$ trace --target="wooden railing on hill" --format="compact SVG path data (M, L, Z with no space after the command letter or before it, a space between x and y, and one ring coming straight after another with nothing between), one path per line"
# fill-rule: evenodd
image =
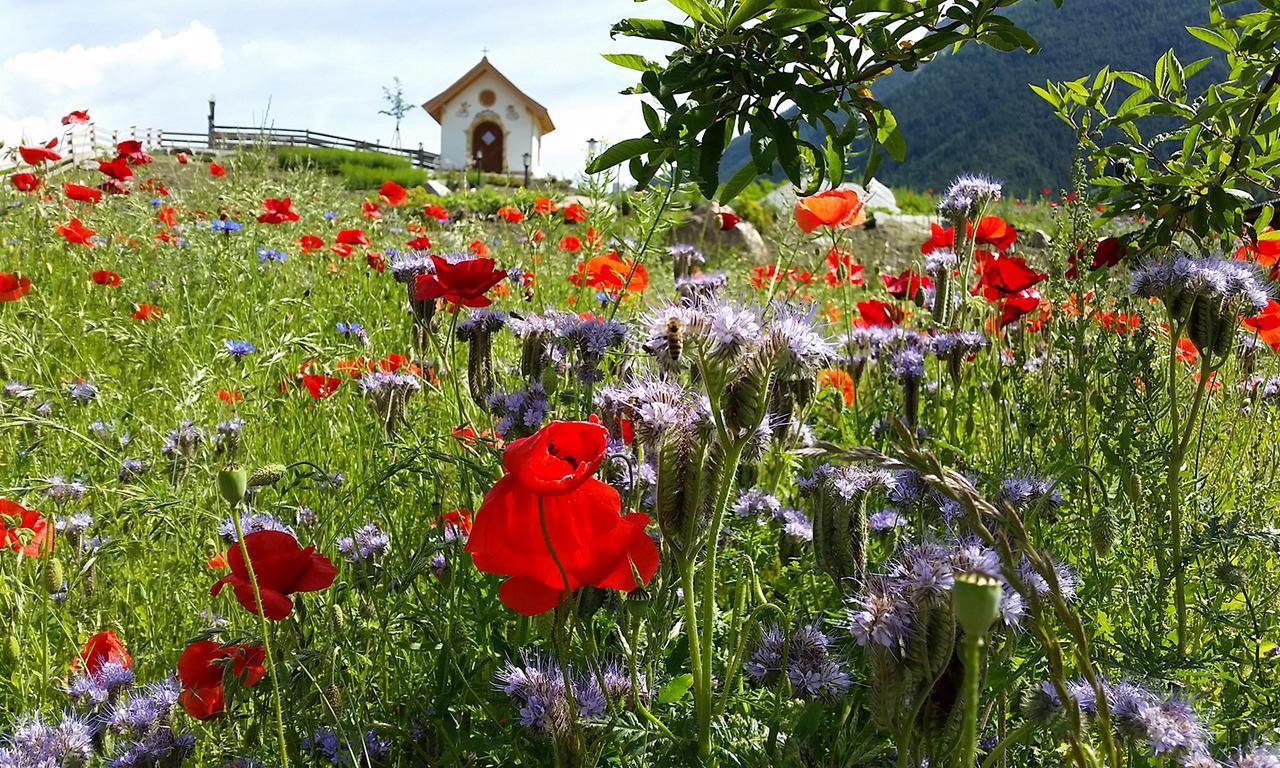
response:
M230 126L211 126L207 132L164 131L160 129L131 127L127 132L101 130L94 123L68 127L60 138L58 151L75 166L100 157L105 157L115 152L117 143L129 139L141 141L144 150L193 151L224 153L257 147L321 147L383 153L407 158L416 167L434 169L438 166L439 156L422 148L400 148L309 130ZM12 164L0 156L0 169Z

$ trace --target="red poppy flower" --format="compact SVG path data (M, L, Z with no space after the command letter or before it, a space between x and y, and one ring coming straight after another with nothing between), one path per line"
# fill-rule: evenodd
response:
M891 327L900 323L905 317L904 311L900 308L879 300L864 301L856 304L861 319L868 325L872 326Z
M218 398L223 402L228 404L233 405L243 400L243 395L239 392L223 389L219 389L217 393Z
M982 251L976 253L978 269L981 277L975 289L981 288L986 299L992 302L1017 294L1032 287L1045 279L1048 275L1031 270L1021 257L994 255Z
M97 270L92 273L91 278L95 284L112 287L119 286L122 281L120 275L112 271L106 270Z
M1272 299L1262 311L1253 316L1242 319L1242 325L1258 334L1259 339L1271 346L1274 351L1280 352L1280 302Z
M331 585L336 575L336 569L328 558L316 552L313 547L301 548L294 537L281 531L264 530L249 534L243 540L256 575L263 604L263 613L267 619L276 621L285 619L292 610L293 602L290 597L293 593L320 591ZM230 584L239 603L251 613L257 614L254 592L241 546L231 546L227 558L231 573L217 581L211 588L211 595L217 596L225 585Z
M806 233L811 233L819 227L846 228L860 225L865 222L864 204L855 191L848 189L833 189L812 196L801 198L796 202L794 213L796 222L799 228Z
M91 676L96 675L107 663L114 663L126 669L132 669L133 661L119 637L111 630L104 630L87 638L80 654L72 663L73 670L79 671L83 668L84 672Z
M292 208L291 197L279 199L267 198L262 201L264 212L257 217L258 223L277 224L298 221L300 217Z
M30 192L36 190L41 184L41 179L34 174L28 172L14 173L10 178L12 184L19 192Z
M975 231L969 224L970 234L978 244L983 244L991 246L998 252L1004 252L1012 245L1016 238L1018 231L998 216L990 215L981 218Z
M897 276L881 274L880 278L886 289L893 297L900 299L913 299L922 290L931 289L933 285L932 280L927 276L917 274L908 268Z
M177 663L178 676L182 688L179 701L190 716L199 720L207 720L221 713L225 707L223 682L226 670L246 688L256 685L265 675L265 653L263 647L244 644L223 645L215 641L205 640L191 643L184 650Z
M144 165L153 162L153 157L143 150L142 143L137 140L127 140L118 143L117 148L118 157L123 157L127 161L129 165Z
M65 238L68 243L85 245L91 248L93 244L90 240L96 233L95 231L85 227L79 219L74 217L66 224L57 225L56 230Z
M442 222L448 220L450 217L448 212L445 208L438 204L430 204L424 207L423 213L426 217L434 219Z
M1275 266L1280 260L1280 233L1268 226L1263 232L1258 235L1256 243L1245 239L1234 255L1235 259L1255 261L1259 266L1271 268Z
M366 261L370 268L380 273L384 271L387 265L385 255L380 252L370 252L366 254Z
M69 182L64 182L63 189L67 198L79 202L87 202L93 204L97 204L101 199L103 195L102 191L94 188Z
M647 289L649 282L648 272L643 265L623 258L614 250L606 254L589 259L582 270L588 286L616 294L624 290L631 292L641 292Z
M819 389L830 389L840 394L842 400L845 406L850 406L854 403L855 387L852 376L846 371L842 369L826 369L818 372L817 382Z
M722 231L728 231L736 228L741 221L740 217L729 211L721 211L717 213L719 229Z
M581 205L575 202L563 208L561 212L564 222L570 224L582 223L586 217L586 211Z
M438 256L431 256L435 269L434 273L418 275L415 282L414 299L418 301L443 298L456 305L478 308L488 306L493 302L484 295L487 291L507 277L507 273L495 268L493 259L479 258L452 263Z
M117 157L110 161L99 160L98 165L99 171L112 179L122 182L132 178L134 174L124 158Z
M138 304L136 310L130 315L133 319L141 321L149 321L161 319L164 311L158 306L143 303L145 304Z
M751 269L751 281L753 286L757 289L763 289L773 284L775 278L777 273L777 268L775 264L766 264Z
M363 246L368 248L371 244L364 232L360 229L345 229L340 230L336 238L336 243L354 246Z
M57 146L58 141L55 137L42 146L20 146L18 150L23 161L31 165L36 165L48 161L55 162L61 160L61 155L52 149Z
M487 258L489 254L489 248L482 240L473 240L468 245L468 250L479 258Z
M432 527L444 527L447 536L456 537L465 541L469 536L472 529L473 522L471 512L465 509L454 509L439 516L438 520L432 523Z
M10 302L19 300L29 292L31 285L30 279L20 273L0 272L0 302Z
M955 232L954 227L948 227L944 228L935 223L930 223L931 235L930 239L923 243L920 248L920 252L927 255L935 251L944 249L949 250L954 248Z
M178 152L175 156L178 163L183 165L188 164L189 160L189 156L184 152Z
M379 206L376 202L370 201L364 201L362 204L362 214L365 219L381 219L381 214Z
M61 118L61 125L85 124L89 122L90 118L87 110L73 110Z
M509 223L521 223L524 219L524 215L521 211L509 206L502 206L497 211L497 216L505 220Z
M313 234L309 234L301 237L298 242L302 253L309 253L321 249L324 245L324 241L319 237Z
M823 279L831 286L837 286L846 281L852 286L860 286L864 284L863 272L864 266L855 262L852 253L844 249L833 248L826 254L826 262L828 269Z
M1001 312L999 324L1003 327L1015 322L1040 306L1041 298L1039 291L1031 288L1004 299L1000 303Z
M425 236L419 236L407 242L406 246L414 250L429 250L431 247L431 242L429 238Z
M407 197L407 190L395 182L388 180L382 184L379 190L379 196L382 201L388 205L393 206L399 206L405 204Z
M1099 240L1095 248L1090 266L1091 269L1109 268L1118 264L1128 254L1123 240L1116 237L1109 237ZM1277 249L1277 255L1280 255L1280 249Z
M582 249L582 244L579 238L571 235L562 238L557 244L560 249L569 253L577 253Z
M302 384L313 399L323 399L328 397L336 391L341 383L341 379L320 374L304 374L302 378Z
M222 166L215 162L210 162L208 168L210 175L216 178L220 178L225 176L226 172Z
M534 205L534 212L541 215L546 215L556 212L556 206L553 200L547 197L536 197Z
M378 369L384 372L393 373L397 372L403 368L413 373L417 373L416 366L410 364L408 358L403 355L396 353L390 353L377 362Z
M603 426L584 422L553 422L533 435L508 444L502 461L507 472L488 493L475 519L466 550L479 570L508 577L499 590L499 598L511 609L525 615L536 615L556 607L567 589L571 591L587 585L630 591L651 579L658 566L658 549L645 530L650 518L640 513L621 515L621 500L616 490L593 477L604 456L608 432Z
M29 510L7 499L0 498L0 549L8 549L27 557L36 557L52 551L54 532L53 526L37 510Z

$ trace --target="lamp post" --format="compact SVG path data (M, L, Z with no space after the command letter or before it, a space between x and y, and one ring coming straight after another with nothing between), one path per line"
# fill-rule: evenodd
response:
M530 176L532 156L530 152L525 152L522 157L524 168L524 186L527 188L530 184Z
M483 156L482 151L476 150L474 157L474 166L477 172L476 188L478 189L482 186L483 176L482 160Z
M208 100L207 133L207 144L210 149L213 149L215 145L215 118L216 96L211 94Z
M594 159L599 143L598 139L593 138L587 139L588 157L588 162Z

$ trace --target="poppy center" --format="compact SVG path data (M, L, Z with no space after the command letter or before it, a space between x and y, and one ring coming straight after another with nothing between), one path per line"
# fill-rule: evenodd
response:
M568 464L572 473L577 469L579 462L575 457L569 454L562 454L554 442L550 442L547 447L547 451L549 455L558 459Z

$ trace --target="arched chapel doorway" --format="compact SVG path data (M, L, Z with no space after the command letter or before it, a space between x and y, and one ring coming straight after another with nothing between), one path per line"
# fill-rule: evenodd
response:
M504 131L497 123L490 121L483 121L473 127L471 140L472 158L475 167L485 172L496 173L501 173L505 172L504 161L505 154L504 145Z

